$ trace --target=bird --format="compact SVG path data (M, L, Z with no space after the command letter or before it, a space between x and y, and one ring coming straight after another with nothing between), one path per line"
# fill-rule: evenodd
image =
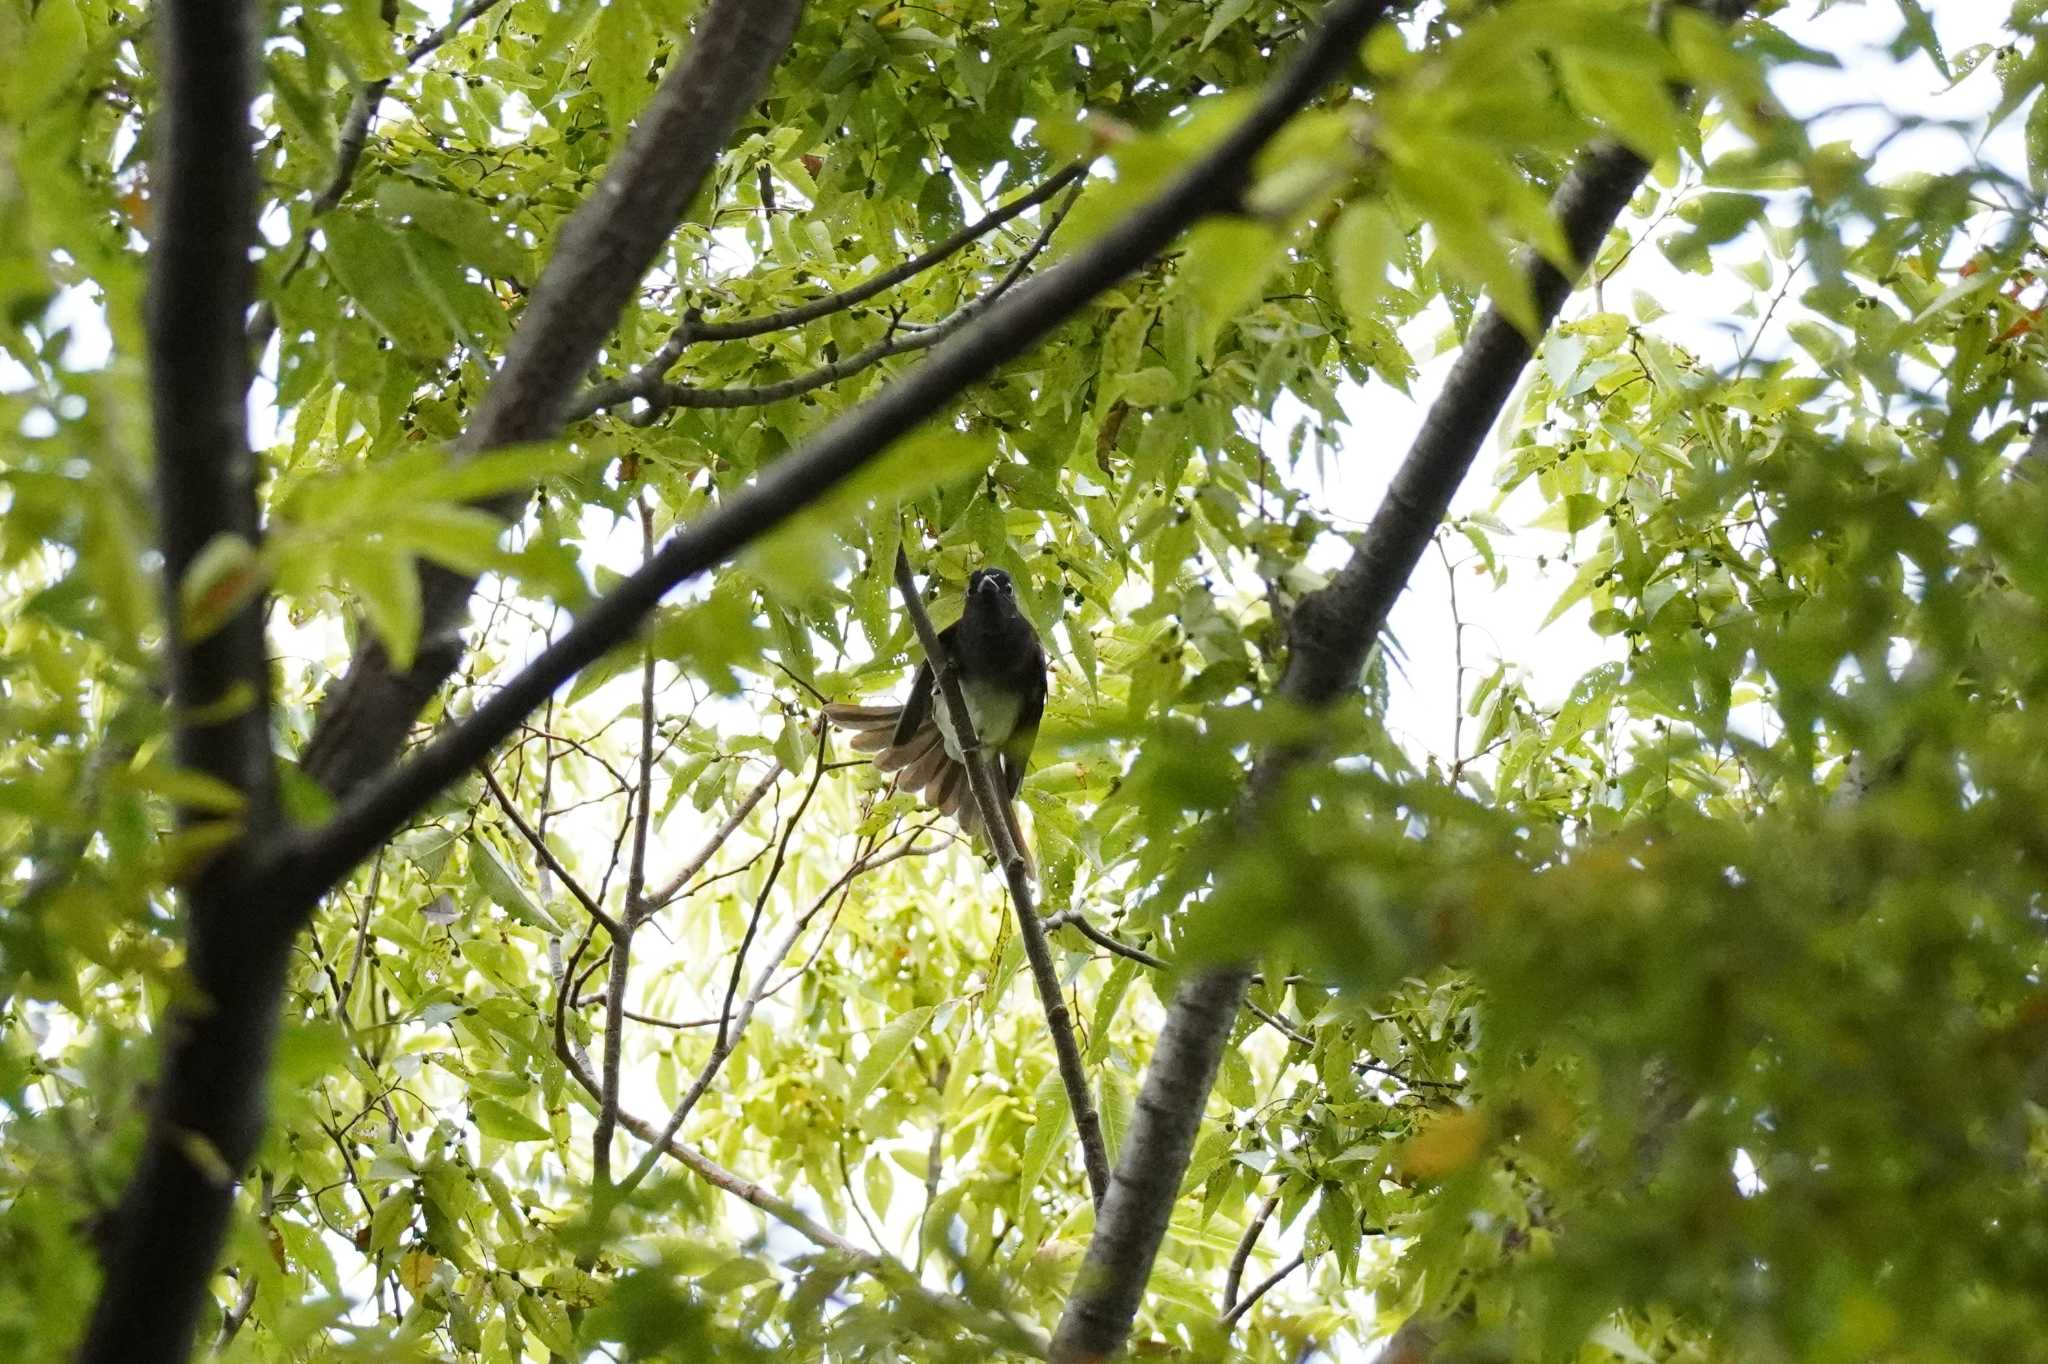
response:
M1036 877L1032 859L1011 805L1022 782L1043 714L1048 685L1045 653L1034 628L1017 603L1012 577L1000 568L983 567L970 573L962 616L937 636L949 667L956 672L980 749L993 757L993 768L1013 842L1024 858L1027 873ZM943 697L936 698L931 661L919 662L907 700L897 705L828 704L822 713L831 724L853 732L852 748L872 754L878 771L894 774L894 788L920 792L927 805L956 820L969 836L982 833L981 822Z

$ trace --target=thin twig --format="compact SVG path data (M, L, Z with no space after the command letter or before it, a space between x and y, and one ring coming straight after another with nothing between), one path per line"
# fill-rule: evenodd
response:
M722 1009L718 1038L718 1051L723 1053L729 1050L727 1024L742 977L748 952L764 913L767 900L786 862L789 845L826 772L826 759L829 749L821 723L818 732L818 746L812 779L777 843L775 854L755 900L748 924L736 953Z
M823 902L822 898L812 910L798 917L769 954L755 983L733 1014L733 996L729 991L714 1049L689 1089L674 1107L658 1139L651 1139L649 1149L616 1189L621 1199L647 1177L660 1155L704 1094L745 1031L780 965ZM821 760L818 773L788 827L793 831L824 773ZM779 850L762 891L762 901L785 860ZM759 902L749 929L749 941L759 918ZM826 748L821 732L820 753ZM787 833L781 846L786 849Z
M259 1286L258 1273L246 1264L242 1270L243 1280L237 1299L224 1313L222 1325L213 1345L213 1352L217 1354L225 1351L244 1325L253 1308ZM266 1170L261 1174L258 1195L258 1219L267 1225L272 1214L274 1185L271 1173Z
M1248 1292L1243 1299L1225 1312L1219 1320L1219 1324L1226 1328L1232 1326L1264 1296L1289 1275L1306 1263L1306 1254L1299 1252Z
M727 322L707 321L689 312L643 366L615 384L595 388L583 401L592 404L581 415L612 405L619 397L595 403L596 395L617 389L627 398L641 396L664 377L690 345L706 341L740 340L792 328L855 306L943 261L965 246L1028 209L1048 200L1065 185L1079 181L1086 168L1077 164L1064 169L1025 194L964 227L925 252L845 290L761 316Z
M945 1130L943 1101L944 1091L951 1075L951 1058L941 1056L931 1084L940 1101L934 1120L928 1148L927 1170L925 1178L925 1202L919 1216L913 1262L920 1270L923 1264L927 1225L932 1205L936 1198L941 1177L943 1154L942 1144Z
M649 912L644 893L649 828L652 814L655 723L656 657L651 645L643 648L639 748L631 849L620 932L614 939L606 996L607 1009L600 1108L592 1138L593 1180L601 1192L607 1190L611 1181L611 1145L616 1123L623 1047L624 1013L630 969L632 937ZM643 491L634 500L642 531L643 559L651 557L654 547L652 512Z
M766 385L707 388L664 382L661 377L675 362L662 351L646 365L619 380L591 388L571 406L572 420L634 400L644 400L649 408L634 419L647 425L663 411L674 408L725 409L758 406L795 397L863 372L886 359L934 347L978 317L1010 290L1047 246L1072 200L1047 219L1029 247L988 290L937 323L899 332L893 327L878 341L853 354L791 378Z
M621 935L621 926L578 881L547 846L544 837L524 819L487 764L480 763L477 768L492 796L515 829L533 850L547 871L557 878L590 917L604 927L612 940L617 941Z
M658 889L646 897L651 910L662 908L675 899L689 880L701 871L732 836L773 787L785 770L778 758L772 764L767 774L744 797L695 855Z
M1074 1031L1042 922L1036 910L1024 856L1013 840L1013 819L1007 798L997 789L979 743L958 677L923 606L907 556L899 544L895 567L896 585L932 671L935 687L951 721L981 823L1007 879L1018 927L1046 1017L1060 1073L1074 1119L1093 1200L1099 1207L1109 1189L1110 1169L1104 1138Z
M1229 1264L1222 1300L1223 1311L1228 1314L1237 1304L1242 1277L1253 1249L1264 1227L1279 1205L1280 1199L1277 1192L1266 1199L1242 1235Z
M1081 910L1070 910L1042 919L1044 925L1048 930L1072 926L1090 940L1110 952L1154 969L1166 969L1169 964L1166 960L1117 938L1092 924Z

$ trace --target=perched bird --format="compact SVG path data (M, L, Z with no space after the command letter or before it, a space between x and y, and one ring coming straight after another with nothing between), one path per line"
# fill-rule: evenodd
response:
M982 568L970 574L962 616L937 636L950 667L956 672L981 750L989 755L1014 840L1030 868L1031 857L1009 804L1021 784L1042 717L1047 691L1047 663L1036 631L1018 606L1011 577L1002 569ZM918 791L933 808L956 819L968 834L981 833L981 822L942 697L935 696L934 675L928 660L917 667L908 699L900 705L826 705L824 715L831 723L854 732L853 749L874 754L878 770L893 774L896 788Z

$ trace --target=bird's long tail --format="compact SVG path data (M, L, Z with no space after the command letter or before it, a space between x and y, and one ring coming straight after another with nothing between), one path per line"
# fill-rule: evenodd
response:
M891 774L894 788L919 793L925 802L940 813L955 819L964 832L973 837L982 834L980 814L964 767L950 756L934 719L930 717L900 745L893 740L903 712L900 705L827 704L822 713L830 723L853 734L850 745L857 752L873 754L877 770ZM1005 802L1012 839L1023 855L1028 873L1036 879L1035 863L1012 804Z

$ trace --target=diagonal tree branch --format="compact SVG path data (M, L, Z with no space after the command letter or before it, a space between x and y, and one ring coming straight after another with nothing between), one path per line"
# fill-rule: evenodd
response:
M255 57L250 17L241 4L169 0L160 10L164 96L151 155L161 199L150 255L148 343L175 751L179 766L209 778L239 803L232 815L181 808L178 824L196 840L225 834L227 844L181 886L190 984L161 1024L165 1054L142 1152L109 1229L101 1288L79 1358L88 1362L183 1360L189 1349L223 1239L236 1181L251 1159L264 1124L264 1087L288 958L289 937L260 931L250 854L273 836L279 824L278 789L270 746L270 703L262 592L251 589L259 530L255 464L245 428L250 369L244 324L254 284L250 258L257 185L249 117Z
M1290 618L1287 664L1277 697L1297 707L1321 709L1354 689L1370 648L1448 508L1451 499L1533 352L1533 343L1492 307L1478 321L1352 557L1327 586L1301 601ZM1227 963L1192 974L1177 991L1141 1092L1116 1175L1053 1343L1054 1364L1105 1358L1121 1348L1131 1329L1190 1156L1210 1089L1252 971L1246 963ZM1641 158L1619 146L1602 145L1587 151L1557 193L1553 209L1581 273L1648 170ZM1260 760L1242 818L1255 823L1261 803L1308 752L1293 745L1268 751ZM1528 268L1537 317L1546 329L1569 295L1575 280L1538 258ZM1716 0L1716 13L1733 18L1740 6Z
M1306 1254L1298 1252L1248 1292L1243 1298L1228 1309L1219 1319L1219 1325L1228 1328L1243 1316L1265 1295L1306 1262Z
M1254 156L1351 56L1353 44L1392 0L1338 0L1324 29L1233 129L1150 200L1058 266L1025 282L939 347L910 374L839 418L763 471L754 483L672 536L652 558L585 611L573 626L463 719L448 726L400 767L316 765L323 780L355 790L336 817L286 851L279 861L297 914L307 907L457 775L489 753L559 686L632 635L669 589L720 563L828 492L893 442L948 406L966 388L1030 347L1099 293L1148 261L1195 221L1209 214L1237 210ZM364 703L389 718L393 691L380 690L381 701ZM400 731L417 710L408 706Z
M1044 926L1035 905L1024 855L1013 840L1014 825L1008 799L997 787L979 743L958 676L950 665L920 598L909 560L899 544L894 573L896 584L953 727L981 823L1005 875L1023 943L1054 1046L1058 1068L1074 1120L1093 1200L1099 1207L1109 1187L1110 1171L1104 1137Z
M1237 1305L1242 1277L1256 1243L1265 1226L1279 1205L1280 1196L1276 1193L1266 1199L1243 1233L1229 1263L1222 1300L1222 1310L1226 1315Z
M592 195L568 221L520 319L505 356L457 449L468 453L552 437L560 430L570 396L648 270L791 41L802 0L712 0L701 16L687 57L670 70ZM343 680L329 693L301 760L306 771L333 792L348 792L391 764L421 708L453 670L464 652L460 633L475 580L463 574L423 565L421 641L412 668L397 671L374 640L359 647ZM518 507L515 499L492 508L508 516Z

